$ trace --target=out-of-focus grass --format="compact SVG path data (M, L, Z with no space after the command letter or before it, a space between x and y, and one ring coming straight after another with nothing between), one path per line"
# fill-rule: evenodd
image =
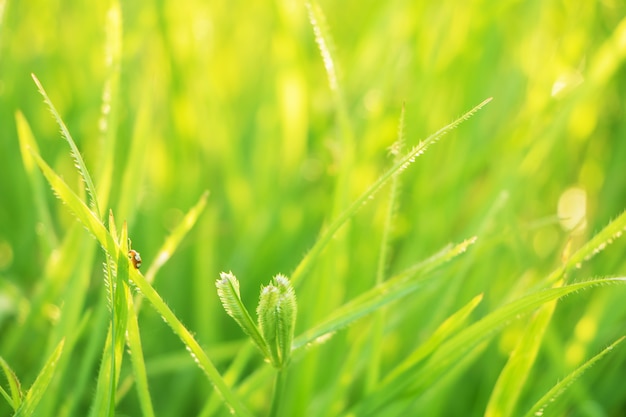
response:
M240 279L243 302L255 304L259 286L278 273L291 274L322 230L394 161L387 150L396 139L401 110L405 108L405 140L410 147L489 96L493 103L428 151L401 175L386 274L392 275L438 251L443 245L478 235L476 246L440 272L434 283L390 306L385 312L381 345L381 378L430 337L443 321L483 292L473 321L545 284L542 279L626 207L626 145L624 57L626 53L626 7L618 1L434 2L321 2L347 119L341 119L303 2L280 0L276 2L126 2L121 5L123 43L118 86L111 110L118 121L109 125L117 137L115 152L103 155L102 93L112 70L105 61L108 1L78 2L0 0L0 352L27 389L59 342L60 325L77 284L82 282L80 311L100 311L106 297L100 252L91 260L94 243L50 191L39 195L21 161L15 112L23 112L44 158L79 194L82 186L68 149L29 75L37 74L94 174L109 156L113 161L111 197L103 212L129 198L126 213L133 247L140 251L146 265L152 264L163 241L207 188L211 195L196 227L156 277L154 287L224 372L229 369L243 335L221 308L214 285L220 271L233 271ZM519 404L519 414L525 412L557 381L624 334L624 289L613 286L570 296L557 305ZM297 335L328 317L336 308L374 286L389 194L382 191L343 229L298 287ZM351 327L292 365L288 377L284 415L334 415L357 404L369 393L365 378L373 324L366 320ZM213 390L192 361L179 359L184 348L155 312L145 307L138 316L151 396L157 416L199 415ZM512 322L454 374L408 404L410 415L478 415L484 413L497 377L525 329L526 319ZM573 415L619 415L626 405L623 383L624 348L619 346L571 387L562 407ZM60 392L72 393L73 370L85 370L85 386L75 400L73 415L85 415L91 404L107 328L95 313L82 328L65 374L54 378ZM619 240L566 277L568 282L600 276L626 274L625 243ZM266 413L271 401L271 380L266 380L244 400L253 412ZM120 416L141 414L133 389L115 407ZM132 195L121 195L128 162L141 164ZM263 365L256 355L239 359L244 377ZM47 410L60 410L66 398L44 399ZM36 201L43 194L52 219L43 218ZM128 360L121 370L122 379L131 373ZM0 416L9 412L7 404L0 401ZM567 231L566 219L582 227ZM144 142L143 150L133 151L132 144ZM400 412L399 403L387 410Z

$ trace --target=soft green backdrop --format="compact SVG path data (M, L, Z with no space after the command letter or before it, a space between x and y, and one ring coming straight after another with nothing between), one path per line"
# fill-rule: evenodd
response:
M0 0L0 352L28 388L42 366L55 323L63 311L65 290L44 297L45 304L22 338L4 343L26 314L56 247L46 247L51 228L61 242L76 221L50 191L46 196L53 217L49 224L39 217L19 151L15 115L20 110L29 122L45 160L78 191L81 187L71 156L30 76L37 75L76 141L90 170L97 173L104 157L115 157L110 207L121 198L119 188L133 141L143 140L135 191L126 214L132 243L149 266L166 236L206 189L210 194L206 210L179 250L157 276L155 288L205 348L222 349L220 367L225 370L234 354L225 342L243 340L242 332L220 307L214 287L220 271L233 271L241 282L242 297L253 311L260 287L277 273L290 274L324 227L393 162L388 149L396 139L401 111L405 109L405 138L409 147L490 96L494 101L418 159L402 176L389 260L389 273L397 272L451 243L476 235L480 238L472 252L441 272L441 281L393 305L387 313L381 373L395 364L422 342L439 323L479 293L485 293L476 318L521 295L562 262L562 256L578 247L626 208L626 19L626 5L619 1L324 1L319 4L326 17L338 87L332 90L304 2L286 0L121 2L122 46L118 89L112 103L118 145L112 155L102 154L102 94L111 69L106 62L107 1ZM571 296L559 304L521 404L522 413L566 373L624 334L626 319L623 287L606 287ZM298 329L304 331L349 299L374 285L388 192L383 190L344 228L297 291L299 303ZM360 353L369 345L360 336L370 328L366 320L341 333L291 369L285 415L335 415L365 393ZM173 334L148 307L139 315L145 356L155 371L149 383L157 416L198 415L211 389ZM500 370L524 325L522 321L512 323L441 390L412 404L427 415L482 415ZM573 387L563 415L617 416L626 409L626 350L621 346ZM568 279L626 274L625 243L619 239ZM84 309L94 308L104 297L100 251L94 260ZM269 381L247 400L254 410L265 414L271 389ZM563 228L558 219L576 207L584 216L574 233ZM117 407L119 415L139 415L132 391ZM86 386L74 415L88 411L93 386ZM88 329L74 354L78 362L92 331L103 339L102 328ZM83 255L79 245L68 261L68 275ZM563 196L573 187L583 199L568 205ZM98 357L94 358L88 384L96 384ZM252 357L248 370L259 366L260 358Z

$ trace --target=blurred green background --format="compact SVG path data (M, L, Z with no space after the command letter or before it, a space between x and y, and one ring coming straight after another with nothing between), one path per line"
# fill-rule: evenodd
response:
M406 146L413 146L487 97L494 101L418 159L401 177L401 193L394 225L389 271L398 271L452 243L478 234L479 242L471 254L443 271L441 281L390 309L382 372L416 347L438 323L478 293L485 293L481 314L522 294L559 264L569 238L574 250L626 208L626 78L623 62L626 51L626 3L619 1L368 1L320 2L334 44L331 49L338 74L339 96L332 92L303 1L158 1L121 3L123 40L119 90L111 109L118 122L111 204L117 200L132 141L141 139L147 144L136 161L142 168L127 217L132 243L148 266L167 235L205 190L210 190L207 211L154 283L157 290L205 347L219 347L244 336L220 307L213 285L220 271L233 271L241 281L243 299L253 309L260 286L277 273L291 273L323 228L392 163L388 148L396 140L401 110L404 105ZM75 220L50 191L51 225L39 218L19 151L14 113L23 112L48 163L79 191L79 180L66 145L30 77L32 72L40 79L76 141L90 169L96 173L103 157L101 122L103 87L111 69L106 65L105 36L108 1L0 0L0 338L18 327L50 259L40 236L51 228L61 240ZM387 193L384 189L345 228L298 290L298 331L304 331L351 297L374 285ZM529 405L571 368L624 333L624 289L607 287L566 299L559 308L539 360L543 365L524 399ZM294 367L290 394L292 415L329 415L359 397L358 371L350 375L343 367L364 324L344 332ZM450 383L455 402L449 405L443 393L418 406L440 415L480 415L521 324L513 323L460 378ZM211 388L191 361L181 361L180 368L157 374L150 381L157 415L198 415ZM596 366L571 401L571 415L618 415L626 406L624 347L610 357L611 368ZM28 348L0 346L0 352L28 387L41 367L43 349L65 300L63 292L49 296L49 308L28 332ZM146 359L156 361L184 352L180 342L148 307L139 316ZM626 274L625 242L618 240L570 279ZM84 308L92 308L104 295L100 252L91 271L93 279ZM138 415L136 402L129 394L118 407L120 415ZM269 382L249 401L263 411ZM590 338L577 325L584 316L595 328ZM579 227L574 231L558 217L571 217ZM90 404L88 387L81 406Z

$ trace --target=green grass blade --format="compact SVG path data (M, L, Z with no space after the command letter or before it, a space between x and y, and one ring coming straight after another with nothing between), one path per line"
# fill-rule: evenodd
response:
M131 293L127 285L125 283L126 299L128 303L127 310L129 313L126 339L128 345L139 402L144 417L151 417L155 416L149 391L146 367L142 349L139 327Z
M165 240L162 246L159 250L154 260L150 265L145 275L147 282L152 283L157 273L160 269L171 257L175 252L182 241L191 230L196 223L200 215L204 212L209 194L209 191L204 191L197 203L190 209L182 220Z
M141 273L135 269L130 269L130 275L131 281L142 294L151 304L173 331L182 341L197 364L205 373L218 392L221 394L226 404L236 415L247 416L251 415L241 401L226 383L204 351L189 331L175 315Z
M148 300L184 343L198 364L222 395L228 406L241 415L249 415L249 413L223 380L215 367L191 334L182 324L143 276L133 269L131 273L131 280ZM96 238L105 249L107 253L116 253L118 249L116 243L100 221L67 185L45 162L38 154L31 149L32 154L57 195L70 209Z
M8 393L0 386L0 392L5 398L7 402L8 402L12 409L16 410L21 404L23 395L20 384L19 380L13 371L5 360L0 356L0 365L3 370L7 380L10 394Z
M502 417L515 415L514 411L536 358L546 330L552 318L556 305L556 299L543 305L531 320L520 339L500 374L492 392L485 413L486 417Z
M31 152L35 160L47 179L58 198L62 200L93 236L97 239L108 254L116 253L116 244L96 214L87 207L87 206L74 192L47 164L36 151L31 148Z
M566 286L548 289L530 294L503 306L489 314L479 321L452 338L439 348L422 372L426 377L416 388L421 388L428 383L427 380L436 377L436 375L454 365L454 361L463 355L464 351L490 336L511 320L533 311L546 303L563 297L574 292L606 284L626 284L626 278L610 278L598 279L572 284Z
M15 117L20 148L22 158L25 169L32 188L35 207L40 221L44 228L43 233L36 234L41 237L43 241L43 246L48 254L54 248L58 247L58 238L53 228L52 218L45 197L45 188L40 174L35 167L35 162L29 149L33 149L39 154L38 147L29 124L23 114L17 110Z
M482 319L440 345L431 357L419 371L406 373L397 379L404 386L403 378L412 381L411 388L396 390L394 386L390 388L401 396L405 395L418 396L422 394L437 380L443 377L455 367L458 361L474 347L486 340L510 321L530 313L544 304L562 297L574 292L606 284L626 284L626 278L618 277L592 280L556 288L551 288L528 295L503 306L489 314ZM355 409L356 416L366 412L371 413L379 410L392 400L382 391L377 394L372 394Z
M105 63L107 74L103 89L100 119L101 150L96 177L98 185L98 196L102 207L107 207L113 181L113 174L115 166L116 145L118 141L117 129L118 125L117 112L119 97L119 82L120 64L122 52L122 22L120 6L118 1L112 1L106 15L105 34Z
M508 360L500 375L492 393L484 415L496 417L515 415L515 409L519 397L530 373L543 339L546 330L550 322L556 306L556 301L552 301L541 307L540 311L534 316ZM563 266L554 271L549 277L548 282L561 275L566 271L579 266L583 262L588 260L603 249L615 239L621 236L626 226L626 213L623 214L611 222L570 257Z
M323 250L328 244L339 229L369 200L394 176L410 166L415 160L419 156L425 152L428 148L432 144L467 120L491 101L491 98L485 100L457 119L439 130L422 141L405 155L387 171L363 193L325 229L314 245L298 265L291 277L291 281L296 286Z
M32 77L39 91L43 97L61 130L62 135L69 145L71 150L71 153L75 161L75 165L84 181L92 203L99 218L101 218L102 214L99 208L95 187L82 157L65 124L51 101L42 85L35 75L31 74Z
M622 236L626 230L626 211L625 211L612 221L588 241L570 257L566 261L564 265L553 272L547 279L548 284L552 284L562 277L566 272L576 268L580 268L583 262L587 261L605 249L609 245Z
M29 417L34 415L35 409L45 393L48 386L54 375L57 363L63 350L64 340L61 340L52 354L46 362L43 368L37 377L35 381L25 396L23 401L17 411L14 417Z
M468 303L459 310L446 319L435 331L432 336L415 350L403 361L390 372L383 380L381 386L388 386L393 384L409 373L422 361L431 354L447 339L461 328L466 322L469 316L483 299L482 294L475 297Z
M450 247L412 268L399 274L395 277L357 297L338 309L322 323L307 331L294 340L293 349L298 350L303 348L321 338L325 338L353 322L399 298L406 296L422 286L426 280L433 277L424 275L442 265L467 250L468 247L474 243L476 239L469 239L453 247ZM418 272L421 274L415 279L407 279Z
M447 339L461 328L466 322L471 313L482 300L482 294L475 297L466 305L446 319L435 331L430 338L413 351L410 355L390 372L376 388L375 392L376 400L380 403L390 402L393 398L395 402L401 397L400 393L404 390L412 383L413 379L406 377L413 374L419 365L441 345L443 341ZM357 415L363 413L367 414L367 406L357 406L355 412Z
M113 348L111 327L109 327L106 340L103 348L95 393L92 403L90 413L90 417L110 417L114 412L114 392L110 391L113 389L112 382L114 378L114 354L111 353Z
M127 231L124 225L121 236L122 244L117 256L107 256L107 261L105 273L108 290L110 313L110 325L103 351L95 398L92 404L91 417L109 417L115 414L116 393L123 357L124 344L127 327L127 310L126 291L125 287L128 280L129 263L126 254ZM116 234L115 222L111 212L108 218L112 236ZM115 264L114 269L110 264Z
M385 280L387 267L389 261L390 241L391 234L393 227L393 220L397 209L399 196L399 176L396 175L392 177L380 246L376 277L376 284L379 285ZM371 343L371 357L368 365L367 380L367 386L370 390L378 383L382 359L383 335L385 315L385 310L381 309L376 315L374 319L373 337ZM394 157L394 162L398 161L404 146L404 128L405 110L403 106L401 113L398 131L398 137L395 143L392 145L391 152Z
M310 23L313 29L315 38L317 44L322 58L335 105L337 112L338 122L341 133L342 142L345 148L343 158L352 158L352 149L354 145L354 136L348 113L347 107L340 84L336 61L333 56L334 45L326 24L326 19L322 10L318 3L314 0L305 2ZM351 164L343 164L343 168L349 169Z
M625 336L623 336L596 355L584 363L553 387L533 405L529 411L523 417L532 417L545 415L545 411L550 405L554 403L555 399L561 395L564 391L586 371L592 367L597 362L610 352L620 343L626 338Z

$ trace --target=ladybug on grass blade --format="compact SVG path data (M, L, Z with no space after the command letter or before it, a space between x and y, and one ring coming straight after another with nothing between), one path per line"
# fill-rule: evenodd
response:
M132 249L129 249L128 256L129 259L132 263L135 269L139 269L141 267L142 261L140 254L136 251ZM131 241L129 237L128 242L128 248L131 248Z
M137 251L133 250L129 250L128 255L129 260L131 261L135 269L139 269L141 267L142 261L140 254Z

